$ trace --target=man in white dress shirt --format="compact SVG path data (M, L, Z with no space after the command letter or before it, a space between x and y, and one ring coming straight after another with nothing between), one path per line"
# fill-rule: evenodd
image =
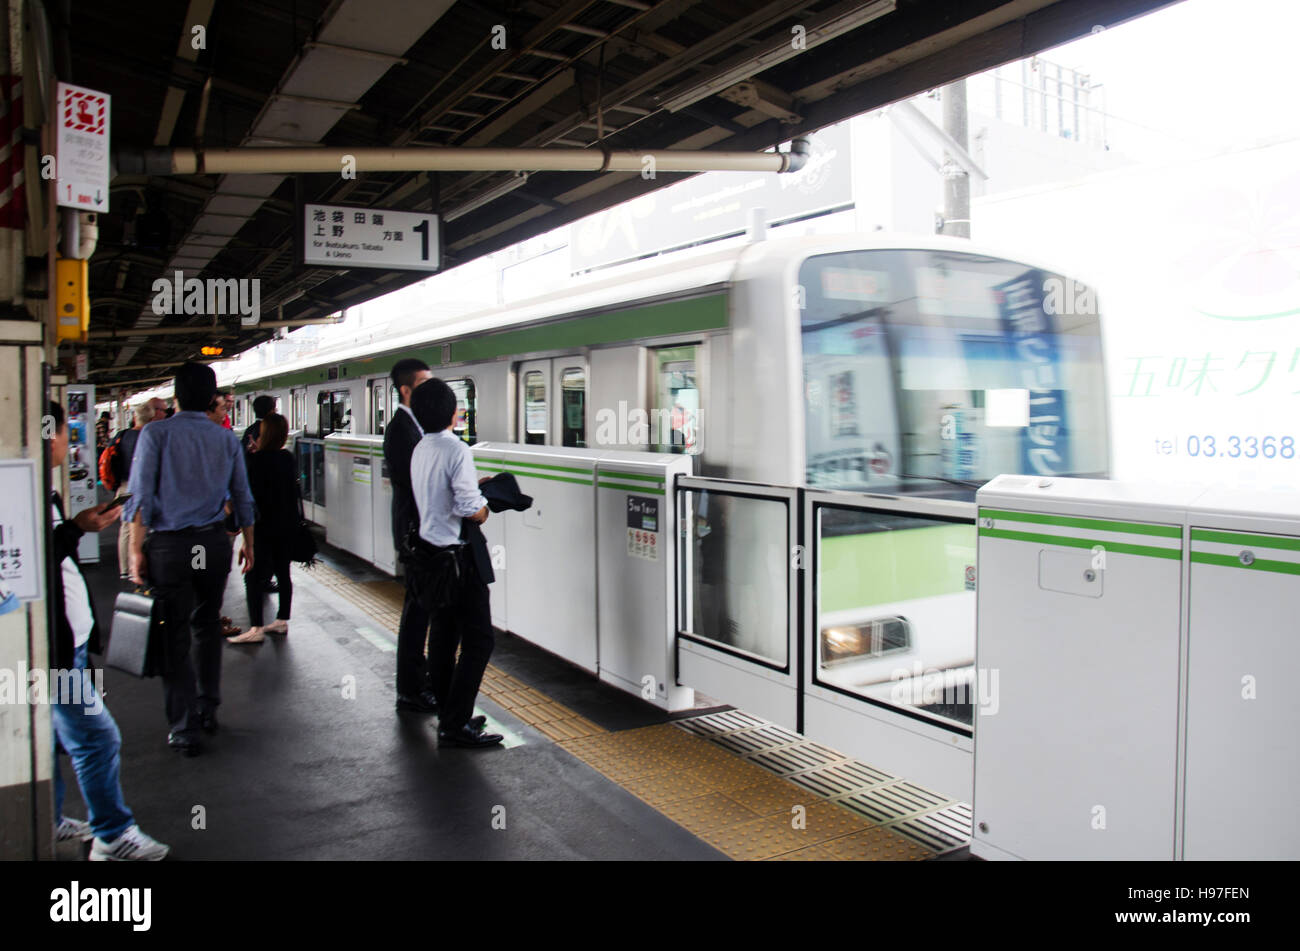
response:
M411 484L419 515L419 537L434 548L459 547L462 583L449 605L434 614L430 640L428 673L439 711L439 743L470 748L490 747L502 742L501 734L485 732L481 718L473 717L473 707L494 643L487 582L463 542L463 519L481 524L488 518L487 500L482 496L470 448L452 432L457 403L455 393L441 379L433 378L412 391L411 408L424 433L411 456Z

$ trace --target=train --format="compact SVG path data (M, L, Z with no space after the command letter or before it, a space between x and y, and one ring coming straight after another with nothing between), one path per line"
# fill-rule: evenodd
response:
M880 234L772 238L582 278L563 291L467 315L388 339L342 346L304 359L222 380L236 392L235 426L250 424L254 396L272 394L295 432L304 488L318 521L348 518L323 499L324 439L334 434L379 435L398 405L388 372L400 357L420 357L458 393L457 434L468 442L690 454L696 476L875 498L971 500L977 487L1002 473L1107 478L1110 470L1110 439L1100 313L1092 287L1044 264L982 248L964 239ZM946 672L959 688L974 680L974 518L906 519L832 506L820 514L814 671L827 690L898 706L897 684L922 670ZM693 614L679 623L730 650L775 666L791 663L775 592L787 590L775 527L745 523L742 503L717 496L710 512L692 513ZM970 696L956 701L926 696L902 705L940 727L970 734Z

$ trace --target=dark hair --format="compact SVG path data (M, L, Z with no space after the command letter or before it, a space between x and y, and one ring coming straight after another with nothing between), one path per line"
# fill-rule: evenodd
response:
M421 360L414 358L405 358L397 362L391 370L390 377L394 386L399 388L399 394L402 386L413 387L416 373L430 370L429 366Z
M283 448L287 439L288 431L288 422L283 415L276 413L270 413L263 418L257 441L254 447L255 452L275 451Z
M265 394L255 398L252 403L253 412L257 419L262 419L275 410L275 397Z
M435 377L422 384L412 392L411 408L424 433L435 433L446 429L453 421L457 407L457 399L455 393L444 381Z
M217 389L215 372L207 365L188 361L177 370L174 383L175 400L180 410L206 412L211 408Z
M61 404L55 401L50 401L49 406L49 415L53 417L56 425L56 430L62 428L65 422L65 413Z

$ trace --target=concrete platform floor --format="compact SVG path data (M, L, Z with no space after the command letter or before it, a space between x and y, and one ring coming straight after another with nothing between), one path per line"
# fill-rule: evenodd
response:
M220 729L197 758L186 759L168 749L160 680L138 680L112 669L105 671L106 701L123 734L122 779L127 802L144 831L170 845L177 860L360 859L720 859L726 856L570 754L538 731L481 695L480 708L510 733L511 748L480 751L438 748L435 718L394 712L394 638L382 625L296 567L290 636L225 649ZM665 721L658 710L591 680L576 686L563 676L563 664L513 637L502 636L493 663L544 681L608 730ZM108 622L115 594L130 585L118 579L113 530L101 535L102 563L86 570L101 618ZM242 627L248 626L241 576L232 570L223 611ZM61 764L69 789L65 814L85 816L67 758ZM352 578L374 570L339 564ZM60 854L75 859L78 850L68 846Z

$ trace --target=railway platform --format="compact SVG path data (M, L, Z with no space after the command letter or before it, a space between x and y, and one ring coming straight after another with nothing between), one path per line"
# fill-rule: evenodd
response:
M324 545L322 563L311 571L293 566L294 596L290 634L255 645L225 645L219 732L206 738L201 756L183 759L167 747L160 683L105 670L106 701L123 735L122 778L126 799L144 830L172 847L172 860L356 859L907 860L966 858L970 810L732 707L699 700L693 710L670 715L507 633L500 632L477 708L506 739L499 750L439 749L434 718L394 711L394 663L401 584L347 554ZM101 536L101 563L86 570L101 614L108 618L119 582L113 532ZM242 627L247 621L240 574L231 572L223 611ZM75 783L70 782L65 814L84 814ZM75 862L86 848L63 843L58 857Z

